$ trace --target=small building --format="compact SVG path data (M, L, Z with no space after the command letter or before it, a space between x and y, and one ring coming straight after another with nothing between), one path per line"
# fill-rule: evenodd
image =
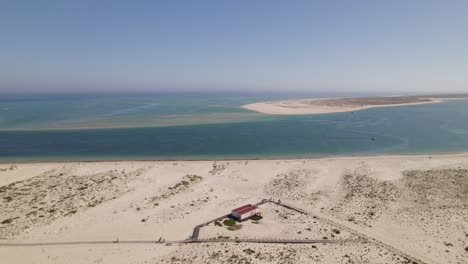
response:
M255 215L260 215L260 212L257 206L249 204L248 204L232 210L231 215L236 219L240 221L246 220L247 219Z

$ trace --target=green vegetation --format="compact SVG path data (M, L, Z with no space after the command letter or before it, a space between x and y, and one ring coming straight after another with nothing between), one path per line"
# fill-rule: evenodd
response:
M227 219L223 221L223 223L225 226L229 226L230 227L235 225L236 223L236 221L232 219Z
M250 218L255 221L259 221L259 220L263 219L263 217L259 215L255 215Z

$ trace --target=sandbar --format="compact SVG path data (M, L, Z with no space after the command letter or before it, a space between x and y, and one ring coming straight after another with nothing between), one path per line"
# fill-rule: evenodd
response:
M343 97L339 98L321 98L299 99L258 102L241 106L243 108L253 111L267 114L282 115L293 115L318 114L344 112L349 112L371 108L380 107L392 107L408 105L415 105L433 103L438 103L450 99L467 99L468 95L464 94L455 94L451 95L434 95L412 96L400 96L378 97L367 97L347 98Z

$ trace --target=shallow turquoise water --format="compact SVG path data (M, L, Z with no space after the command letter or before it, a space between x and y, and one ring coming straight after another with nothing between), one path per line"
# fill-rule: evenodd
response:
M264 117L263 115L242 109L238 106L260 99L255 96L244 97L238 96L202 94L149 94L143 95L139 94L109 95L51 95L29 96L7 96L0 100L0 129L19 129L84 128L121 127L143 127L209 123L230 122L254 120Z
M0 100L0 109L5 109L0 116L0 129L34 129L0 131L0 160L99 160L122 159L205 159L252 158L308 157L340 155L404 154L461 152L468 151L468 100L455 100L437 104L376 108L347 113L295 116L268 116L240 109L238 105L254 101L283 98L285 95L269 96L262 95L236 96L216 95L196 97L172 95L162 99L146 96L104 98L55 98L57 100L32 98L28 100L11 98ZM58 130L33 130L37 128L97 126L101 124L108 126L137 126L146 125L155 127Z

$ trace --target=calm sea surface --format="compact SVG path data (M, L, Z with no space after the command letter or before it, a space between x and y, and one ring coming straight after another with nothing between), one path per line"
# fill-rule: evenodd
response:
M177 94L167 95L134 95L38 95L22 96L4 95L0 97L0 161L55 160L172 159L278 158L285 157L312 157L333 155L415 154L426 153L451 153L468 151L468 100L455 100L437 104L376 108L353 112L316 115L288 116L264 115L239 108L240 105L257 101L302 97L298 95L251 95ZM316 96L331 96L324 94Z

